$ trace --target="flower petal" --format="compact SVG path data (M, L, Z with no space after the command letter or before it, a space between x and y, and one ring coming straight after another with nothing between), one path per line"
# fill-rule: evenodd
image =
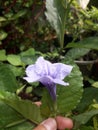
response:
M60 63L56 63L52 65L56 67L56 72L55 70L54 77L55 79L59 79L63 80L67 75L69 75L73 67L71 65L67 65Z
M68 83L58 79L54 79L53 81L55 84L59 84L64 86L68 86L70 84Z
M53 81L53 79L49 76L45 77L40 78L40 82L45 86L46 86L46 87L48 90L53 100L56 100L56 85Z
M40 77L41 76L37 74L35 70L35 65L29 65L26 69L26 73L27 77L22 78L29 82L34 82L39 81Z
M49 70L48 72L49 65L52 64L48 61L46 59L45 61L43 57L39 57L36 62L35 67L36 73L41 75L42 76L48 75L49 73L48 74Z
M54 101L56 100L56 84L52 83L50 86L49 84L46 86L51 96Z

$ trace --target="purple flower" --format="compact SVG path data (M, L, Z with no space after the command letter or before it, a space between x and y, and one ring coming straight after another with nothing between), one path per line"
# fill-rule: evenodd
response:
M30 83L38 81L42 83L48 90L53 100L56 100L56 84L59 84L65 86L69 85L69 83L64 82L63 79L68 75L69 75L73 67L69 65L67 65L60 63L56 63L52 64L52 63L44 59L43 57L39 57L36 62L35 64L31 65L29 65L26 69L26 75L28 76L23 78Z

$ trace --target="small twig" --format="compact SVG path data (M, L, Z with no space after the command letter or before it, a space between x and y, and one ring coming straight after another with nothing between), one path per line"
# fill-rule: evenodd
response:
M83 61L75 60L75 63L84 65L89 64L91 64L98 63L98 59L94 60L88 61Z

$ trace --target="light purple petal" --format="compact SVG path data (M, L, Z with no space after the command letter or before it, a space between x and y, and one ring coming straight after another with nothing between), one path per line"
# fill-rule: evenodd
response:
M54 101L56 100L56 84L52 83L53 84L49 85L46 86L51 96Z
M45 60L44 59L43 57L39 57L36 62L35 67L36 73L41 75L42 76L48 75L49 73L49 66L51 66L51 63L49 61Z
M29 65L26 69L26 73L27 77L22 78L29 82L34 82L39 81L40 77L41 76L37 74L35 70L35 66L33 65Z
M72 70L73 67L71 65L67 65L60 63L56 63L52 65L55 66L56 70L54 74L54 78L57 79L61 79L62 80L68 75L69 75Z
M52 78L48 76L46 77L44 77L40 79L40 81L48 90L53 100L56 100L56 84L54 83Z
M65 86L69 85L69 83L67 83L59 79L54 79L49 76L44 77L40 78L40 82L45 85L55 83L55 84L59 84Z
M68 86L70 84L68 83L58 79L54 79L53 81L55 84L59 84L64 86Z

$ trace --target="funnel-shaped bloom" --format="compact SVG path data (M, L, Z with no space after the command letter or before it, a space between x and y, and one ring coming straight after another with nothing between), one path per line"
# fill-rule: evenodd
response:
M23 78L30 83L38 81L42 83L48 90L53 100L56 100L56 84L64 85L65 86L69 85L69 83L64 82L63 79L68 75L69 75L72 69L72 66L63 64L61 63L56 63L52 64L52 63L46 60L42 57L39 57L36 62L35 64L31 65L29 65L26 69L26 75L28 76Z

